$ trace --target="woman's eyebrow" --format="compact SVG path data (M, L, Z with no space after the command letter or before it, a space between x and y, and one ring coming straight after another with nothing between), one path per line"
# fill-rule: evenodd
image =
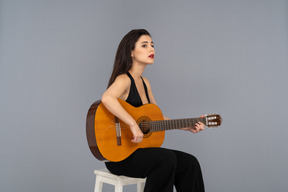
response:
M146 43L148 43L148 41L145 41L141 42L141 44ZM153 40L151 43L154 44Z

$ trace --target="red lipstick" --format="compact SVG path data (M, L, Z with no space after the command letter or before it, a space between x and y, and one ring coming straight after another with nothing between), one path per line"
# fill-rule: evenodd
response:
M150 54L152 55L149 55L149 57L154 59L154 54Z

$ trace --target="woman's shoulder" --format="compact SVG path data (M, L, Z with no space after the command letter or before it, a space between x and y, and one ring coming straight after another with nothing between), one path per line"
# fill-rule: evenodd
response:
M115 80L115 82L119 83L130 84L130 80L128 76L126 74L122 74L118 76L117 76Z

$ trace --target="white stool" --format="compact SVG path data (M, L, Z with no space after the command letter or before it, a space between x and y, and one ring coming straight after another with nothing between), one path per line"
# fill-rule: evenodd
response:
M134 178L123 176L118 176L111 173L106 169L102 169L100 170L94 170L94 174L96 175L95 186L94 192L102 192L103 183L107 183L115 186L115 192L123 192L123 187L124 185L128 185L137 184L137 192L143 192L146 179L140 178Z

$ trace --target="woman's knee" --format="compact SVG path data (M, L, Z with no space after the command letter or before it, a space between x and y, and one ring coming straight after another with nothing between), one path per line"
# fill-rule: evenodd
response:
M175 153L173 151L164 149L165 150L162 150L159 154L158 159L160 164L162 164L162 165L167 167L167 169L175 169L177 165L177 157Z

